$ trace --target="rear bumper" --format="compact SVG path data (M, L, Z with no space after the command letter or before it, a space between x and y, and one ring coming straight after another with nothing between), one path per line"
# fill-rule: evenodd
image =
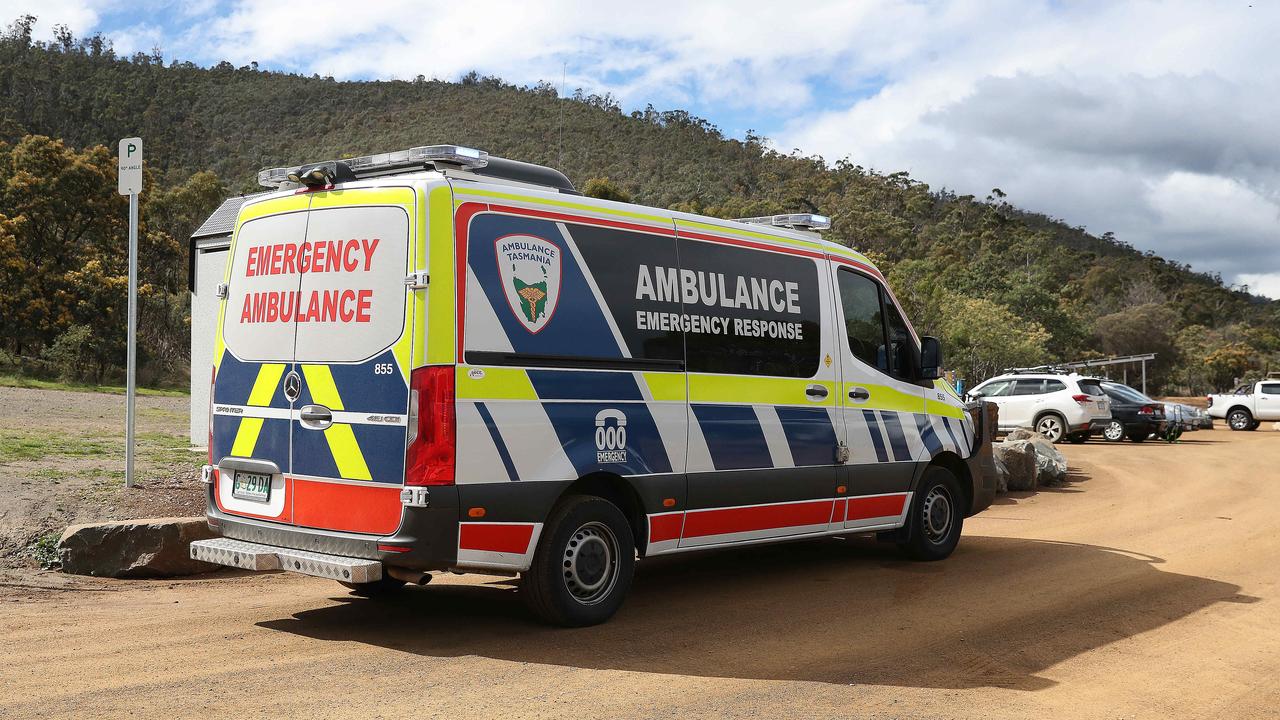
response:
M287 571L359 584L378 581L382 576L383 564L375 560L345 557L289 548L272 546L225 538L193 541L190 546L191 559L254 571Z
M211 485L207 497L206 517L211 528L225 538L276 548L373 561L415 570L439 570L456 566L457 558L459 517L457 488L453 486L430 487L430 505L426 507L403 506L400 528L389 536L376 536L300 527L242 517L222 512L213 500L213 490Z

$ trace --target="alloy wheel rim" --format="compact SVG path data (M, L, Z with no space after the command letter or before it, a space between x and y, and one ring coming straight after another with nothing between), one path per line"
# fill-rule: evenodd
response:
M1061 425L1057 419L1051 416L1042 419L1039 423L1037 428L1039 432L1049 440L1056 441L1061 437L1062 431Z
M1246 417L1243 413L1233 413L1231 417L1231 424L1233 428L1242 429L1248 426L1248 421Z
M584 524L572 533L564 549L562 568L566 588L576 601L585 605L592 605L601 601L611 593L618 579L618 560L620 553L617 538L609 527L602 523L593 521Z
M1104 432L1104 437L1109 440L1115 441L1120 439L1123 435L1123 427L1119 422L1113 421L1107 426Z

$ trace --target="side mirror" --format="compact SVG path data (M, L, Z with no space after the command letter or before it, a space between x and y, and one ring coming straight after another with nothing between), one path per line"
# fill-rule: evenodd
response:
M921 340L920 378L924 380L935 380L942 376L943 357L940 342L936 337L924 336Z

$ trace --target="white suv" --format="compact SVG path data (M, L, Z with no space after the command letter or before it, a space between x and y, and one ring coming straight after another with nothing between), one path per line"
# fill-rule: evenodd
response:
M1100 380L1075 374L1029 373L1003 374L990 379L973 388L968 394L971 399L983 399L999 405L999 430L1006 432L1016 428L1034 429L1055 443L1065 439L1075 443L1084 442L1093 432L1106 426L1111 420L1110 401L1100 385Z

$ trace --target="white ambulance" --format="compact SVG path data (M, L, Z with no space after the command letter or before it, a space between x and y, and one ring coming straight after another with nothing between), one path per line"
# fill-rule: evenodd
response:
M428 146L395 153L268 170L258 178L276 191L244 204L237 220L217 320L210 411L208 521L223 537L192 544L194 558L250 570L286 570L333 578L366 595L429 580L431 571L520 574L520 593L538 617L560 625L603 622L619 609L638 557L823 536L876 532L921 560L944 559L956 547L964 518L989 506L995 493L989 446L991 429L939 379L938 341L917 337L876 268L863 256L814 233L829 223L819 216L797 215L730 221L584 197L557 171L455 146Z

